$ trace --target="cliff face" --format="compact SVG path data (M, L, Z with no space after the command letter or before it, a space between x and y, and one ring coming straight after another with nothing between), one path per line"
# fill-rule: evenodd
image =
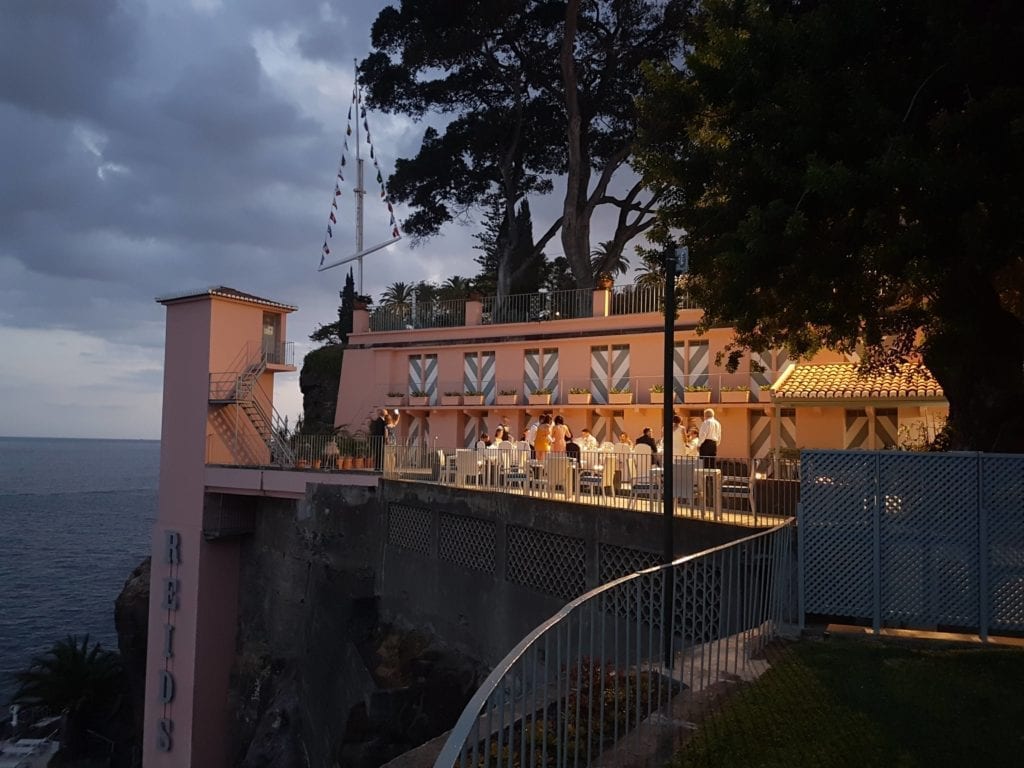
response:
M303 395L303 419L307 429L319 427L333 428L340 379L341 365L343 353L341 345L330 345L311 351L304 358L299 381L300 389Z
M126 723L123 730L129 743L126 750L130 754L135 747L141 749L143 734L146 656L150 587L150 558L146 557L130 574L115 602L115 626L118 637L118 645L122 660L128 697L127 707L122 709Z
M237 661L231 677L235 765L251 768L298 765L336 765L354 768L377 766L450 728L486 670L452 651L423 629L383 623L378 613L376 594L384 520L374 489L320 487L308 503L258 501L258 528L244 543Z

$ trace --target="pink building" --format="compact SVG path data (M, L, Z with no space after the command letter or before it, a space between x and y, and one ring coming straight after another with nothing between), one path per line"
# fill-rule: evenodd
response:
M239 596L239 532L245 532L245 519L225 522L224 499L249 496L303 499L307 484L377 485L373 473L303 472L273 412L274 373L296 370L286 338L286 318L296 307L220 286L157 299L167 310L159 505L154 528L145 705L144 766L155 768L226 765L229 677L234 658ZM403 442L441 448L472 445L479 433L505 422L518 434L542 410L561 411L575 432L587 426L599 440L609 440L623 430L635 435L646 425L659 432L662 409L655 386L662 382L663 320L655 293L601 289L438 304L406 309L357 310L341 374L336 425L363 430L375 407L396 405L407 413L401 424ZM708 405L715 408L725 431L719 456L752 458L785 448L883 447L895 443L903 427L932 424L946 411L942 392L925 370L912 367L884 377L861 378L840 355L825 353L811 365L794 365L780 352L755 357L736 373L727 373L716 359L732 338L731 328L696 334L700 310L686 307L675 322L674 345L675 412L694 421Z
M448 447L468 447L497 424L508 424L516 437L540 413L551 408L562 414L575 434L586 426L599 441L612 441L622 430L636 437L645 426L660 435L662 394L651 389L662 384L664 331L658 292L627 288L510 297L502 305L492 298L409 308L379 308L374 314L358 309L344 359L335 425L362 430L377 406L400 407L406 414L402 427L405 441ZM699 422L706 407L713 407L724 428L720 456L761 459L776 449L821 448L882 448L898 444L902 426L904 433L932 430L948 409L941 390L926 369L908 365L897 375L858 377L853 363L837 353L823 352L810 364L793 364L782 351L747 356L736 373L728 373L718 359L734 336L731 328L712 329L702 336L696 331L702 310L690 306L680 312L674 329L675 412L691 423Z

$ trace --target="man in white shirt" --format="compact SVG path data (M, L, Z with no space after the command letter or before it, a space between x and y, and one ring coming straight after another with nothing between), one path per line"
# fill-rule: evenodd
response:
M722 432L721 423L715 418L714 409L709 408L704 410L704 419L700 426L698 434L699 445L698 450L699 456L704 459L704 466L708 468L714 468L718 445L721 440Z
M590 451L597 451L599 447L599 444L597 440L588 429L585 428L581 430L581 435L573 441L579 445L581 451L585 452Z

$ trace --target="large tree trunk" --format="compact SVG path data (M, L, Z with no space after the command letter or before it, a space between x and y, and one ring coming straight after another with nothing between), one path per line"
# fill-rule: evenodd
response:
M948 431L951 449L1019 453L1024 451L1024 329L1020 318L1001 306L997 292L979 275L970 275L968 279L959 279L934 309L939 320L930 328L924 351L924 361L941 384L950 405Z
M593 288L594 281L590 263L590 212L588 204L588 190L590 174L589 158L583 148L583 121L578 98L578 85L573 54L580 4L580 0L569 0L566 7L565 28L560 55L560 64L564 87L567 113L567 175L563 211L561 238L564 253L579 288Z

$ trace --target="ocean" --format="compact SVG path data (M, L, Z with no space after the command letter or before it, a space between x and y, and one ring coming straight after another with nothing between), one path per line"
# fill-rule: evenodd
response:
M0 437L0 705L3 713L15 687L11 674L27 667L32 656L45 652L54 642L72 634L87 634L106 648L118 649L114 621L114 602L130 572L148 554L152 525L156 516L159 455L159 441L22 438Z

